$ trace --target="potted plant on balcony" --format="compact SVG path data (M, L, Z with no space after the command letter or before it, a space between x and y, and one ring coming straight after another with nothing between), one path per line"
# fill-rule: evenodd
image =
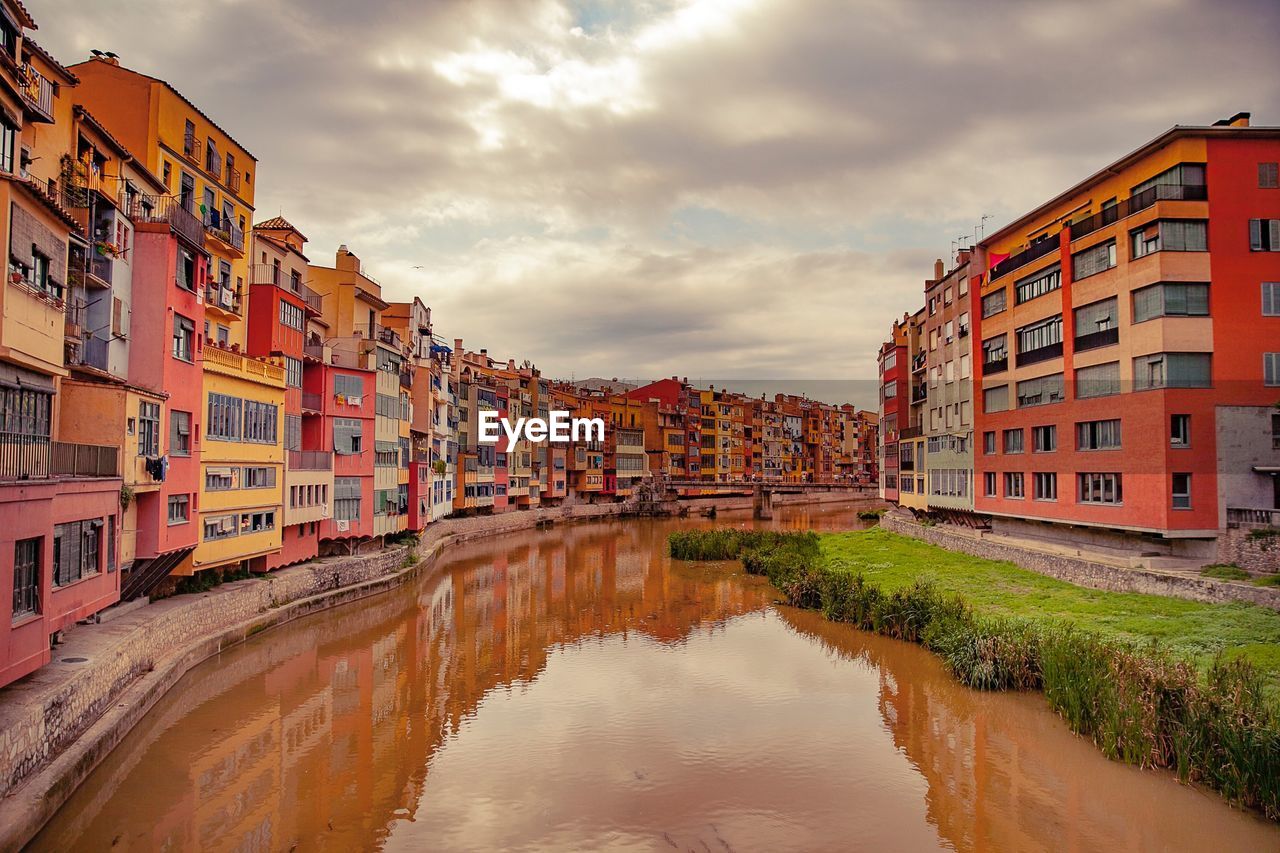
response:
M115 244L105 240L100 240L95 243L95 248L98 254L105 257L108 256L114 258L119 256L120 252L120 248Z

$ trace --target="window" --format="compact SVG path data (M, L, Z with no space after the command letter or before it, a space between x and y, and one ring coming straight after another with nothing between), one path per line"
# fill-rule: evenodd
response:
M1075 395L1077 399L1082 399L1115 395L1120 393L1119 362L1110 362L1102 364L1075 369Z
M340 418L333 418L333 432L334 452L339 455L355 455L362 452L362 421L358 419Z
M1191 416L1187 414L1172 414L1170 418L1170 446L1176 448L1185 448L1190 446L1190 428Z
M1005 454L1018 454L1024 452L1024 433L1022 428L1015 429L1007 429L1003 431L1003 449Z
M361 397L363 394L363 377L340 374L334 375L334 392L336 396L341 396L345 398L356 397Z
M1263 251L1280 252L1280 219L1251 219L1249 224L1250 230L1250 251Z
M243 401L239 398L217 393L210 393L208 397L208 415L205 427L205 436L211 440L237 441L241 438Z
M18 129L4 117L0 115L0 171L13 173L13 166L14 152L18 137Z
M14 435L49 438L51 428L51 408L52 396L49 392L33 389L9 387L0 387L0 431Z
M108 528L107 549L106 562L108 573L116 571L116 515L107 516Z
M1045 320L1018 329L1016 333L1019 355L1042 354L1052 357L1053 352L1060 354L1062 338L1062 318L1060 314Z
M1006 310L1007 304L1006 289L1003 288L986 295L982 299L982 315L984 319L993 316Z
M205 469L205 487L207 491L225 491L234 489L237 469L230 467L222 466L216 467L210 466Z
M247 442L263 444L278 444L279 408L275 405L246 399L244 403L244 418L243 439Z
M1191 509L1191 473L1172 473L1172 509Z
M302 416L286 414L284 420L285 425L284 446L284 450L301 450L301 438Z
M1262 282L1262 312L1263 316L1280 316L1280 282Z
M1205 165L1196 163L1181 163L1163 172L1132 187L1130 196L1138 196L1151 190L1151 201L1168 199L1172 200L1201 199L1205 197L1203 190L1205 183ZM1187 190L1194 187L1194 191Z
M971 356L967 353L960 355L959 364L959 379L970 379L972 375L971 362Z
M289 387L302 388L303 370L303 364L301 360L288 356L284 356L284 362L286 370L286 382Z
M1007 369L1007 336L1002 334L983 341L982 347L983 353L983 373L995 373Z
M216 338L218 346L225 348L229 348L230 344L229 335L230 337L230 328L219 323L216 330ZM207 327L206 329L206 340L207 338Z
M1009 387L1006 385L985 389L983 393L984 413L991 413L1007 411L1009 407Z
M1077 449L1083 451L1121 449L1121 423L1120 419L1077 422Z
M100 542L103 520L95 518L55 525L53 551L53 585L57 587L66 585L100 572Z
M1164 282L1138 289L1133 292L1133 305L1134 313L1133 322L1137 323L1163 316L1209 316L1209 284L1202 283Z
M892 399L896 397L896 382L888 382L883 387L883 393L884 399Z
M1112 297L1074 309L1074 347L1077 352L1114 344L1119 341L1118 326L1118 301L1116 297Z
M1262 162L1258 164L1258 187L1264 189L1273 189L1280 188L1280 163L1274 162Z
M360 517L361 486L360 477L337 477L334 484L334 520L358 521Z
M191 451L190 412L170 411L170 420L169 453L176 456L189 456Z
M1079 502L1084 503L1106 504L1117 505L1122 503L1122 479L1119 473L1081 473L1077 475L1079 497Z
M1057 501L1057 484L1056 473L1048 472L1033 473L1033 499L1044 501Z
M160 404L140 400L139 410L138 455L154 458L160 456L159 445L160 423Z
M1056 425L1044 425L1032 427L1033 447L1034 452L1043 453L1056 451Z
M195 254L186 248L179 246L178 251L175 282L178 286L190 291L196 290L197 263Z
M984 495L988 497L997 497L997 474L994 472L984 472Z
M1105 271L1116 266L1116 242L1112 240L1079 252L1072 256L1073 268L1073 280L1080 280Z
M969 314L966 312L962 312L957 319L958 335L962 337L969 335Z
M1280 414L1272 414L1271 421L1272 449L1280 450Z
M1047 269L1036 273L1015 283L1016 304L1021 304L1048 293L1059 289L1061 285L1061 266L1055 265Z
M1134 381L1134 390L1146 390L1164 388L1211 388L1211 356L1207 353L1156 353L1150 355L1135 357L1133 361Z
M242 488L247 489L274 488L276 483L276 468L267 466L245 466L242 472Z
M1064 382L1062 373L1058 373L1017 382L1017 408L1023 408L1061 402L1064 398Z
M280 302L280 321L283 326L303 332L305 326L304 313L303 309L283 299Z
M1263 354L1264 378L1264 385L1269 387L1280 386L1280 352L1268 352Z
M1136 259L1161 251L1207 251L1207 222L1192 220L1158 220L1131 232L1131 257Z
M275 528L275 512L270 510L242 513L240 517L240 533L248 534L272 530Z
M236 514L217 516L209 516L204 519L203 526L203 541L210 541L236 537L239 533Z
M983 446L985 455L994 455L996 452L996 433L993 431L987 431L983 433Z
M173 525L189 523L189 496L185 494L169 495L168 502L168 524Z
M24 617L40 613L40 601L41 537L19 540L15 542L12 620L16 621Z
M173 332L172 353L173 357L189 362L193 361L194 345L194 325L192 321L184 316L175 314L173 324Z
M1023 473L1019 472L1006 472L1004 475L1004 497L1011 499L1023 499L1025 496L1025 486Z

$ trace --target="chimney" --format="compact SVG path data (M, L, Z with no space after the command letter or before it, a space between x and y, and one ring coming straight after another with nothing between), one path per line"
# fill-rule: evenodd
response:
M454 338L454 355L460 357L463 351L463 339L459 338Z
M359 273L361 272L361 264L359 258L352 253L346 244L341 244L337 250L336 265L337 269Z
M1216 127L1228 126L1233 127L1250 127L1251 112L1241 111L1228 118L1218 120L1212 125Z
M487 348L481 348L479 352L481 356L483 356L487 357Z
M936 259L934 267L934 280L937 281L943 279L945 272L945 267L943 261L940 259Z

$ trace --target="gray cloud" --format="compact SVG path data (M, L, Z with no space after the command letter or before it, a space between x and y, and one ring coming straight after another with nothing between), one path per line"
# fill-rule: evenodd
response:
M524 0L461 2L298 0L180 4L134 0L31 0L43 44L68 63L96 48L115 50L132 67L168 80L201 105L259 157L259 219L281 211L312 237L310 255L323 263L343 241L360 253L392 299L420 295L434 308L438 332L564 374L864 377L874 373L873 352L892 318L914 306L932 262L985 213L1001 223L1175 123L1202 124L1244 108L1264 123L1280 122L1280 79L1273 73L1280 14L1272 2L1176 0L957 4L931 0L725 0L652 2Z

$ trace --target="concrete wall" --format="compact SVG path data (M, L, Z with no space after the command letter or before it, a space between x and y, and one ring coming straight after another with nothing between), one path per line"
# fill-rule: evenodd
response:
M1219 406L1216 410L1219 527L1227 527L1226 509L1230 507L1251 508L1275 508L1274 475L1255 472L1254 466L1280 467L1280 448L1273 448L1271 416L1280 413L1275 407L1247 406ZM1194 422L1192 428L1192 447L1196 440Z

